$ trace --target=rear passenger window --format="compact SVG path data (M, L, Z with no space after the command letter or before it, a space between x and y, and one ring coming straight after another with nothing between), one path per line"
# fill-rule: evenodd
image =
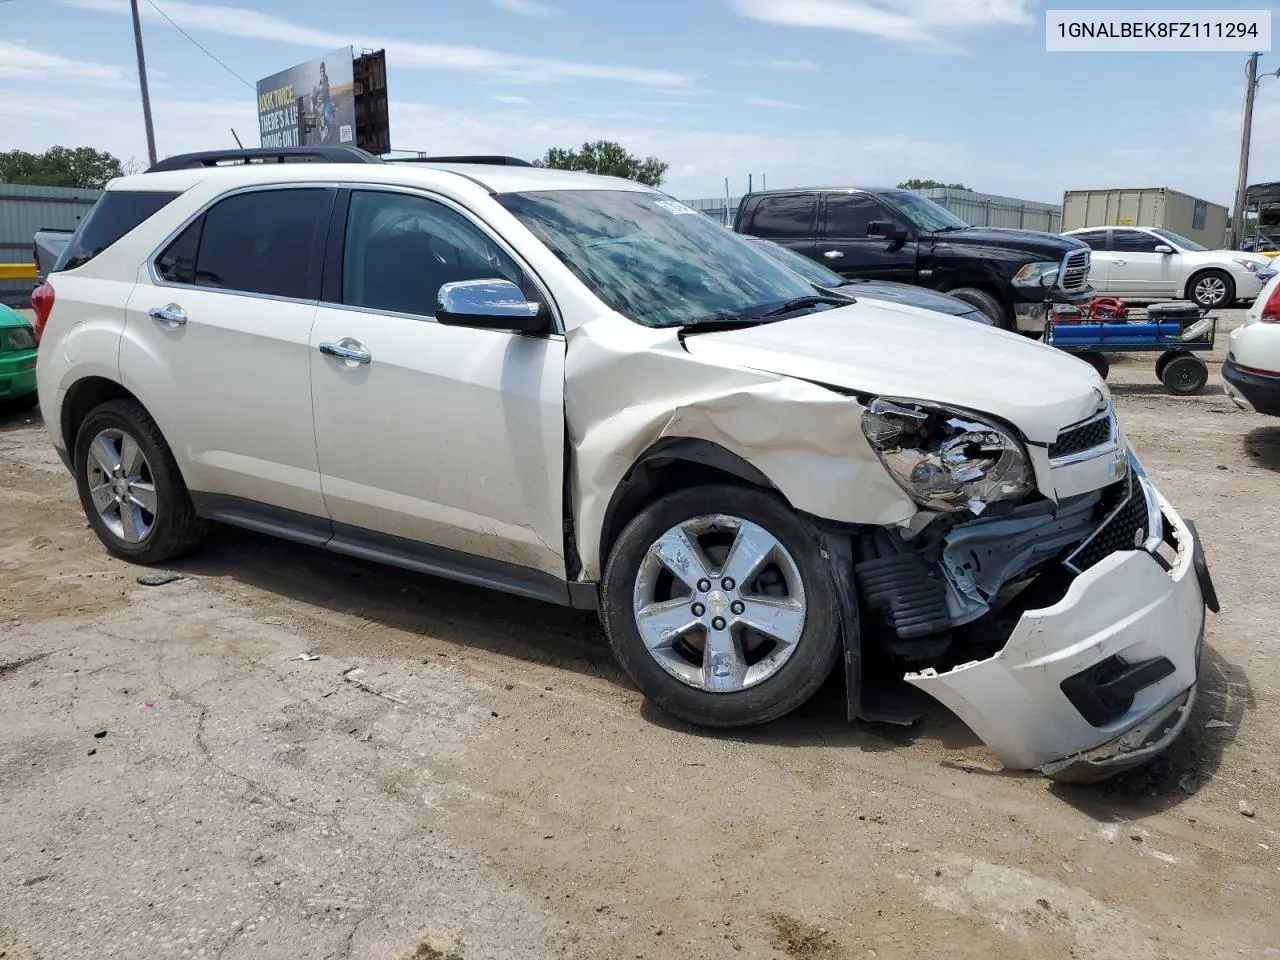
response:
M758 201L747 232L758 237L792 239L813 237L817 202L814 194L796 194L798 195L766 196Z
M84 218L72 239L53 267L53 271L72 270L87 263L164 207L180 194L173 192L111 190L104 193Z
M313 267L326 230L333 194L322 187L257 191L238 194L217 203L173 241L156 262L159 274L168 281L229 290L299 299L319 299L319 274Z
M351 195L344 258L342 302L354 306L432 317L436 313L439 289L446 283L470 280L506 279L523 288L528 299L540 299L535 291L526 281L522 270L492 239L461 213L439 202L407 194L355 190Z
M1071 234L1070 236L1075 239L1085 243L1095 251L1105 251L1107 242L1107 230L1097 230Z

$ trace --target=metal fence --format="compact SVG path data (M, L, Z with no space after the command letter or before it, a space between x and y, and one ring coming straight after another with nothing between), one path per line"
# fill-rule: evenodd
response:
M31 262L34 233L41 228L74 228L101 194L100 190L5 184L0 182L0 262ZM33 283L29 281L0 281L0 301L11 306L28 306Z
M974 226L1008 227L1059 233L1062 225L1062 207L1057 205L947 188L930 188L915 191L939 204ZM693 199L685 203L727 226L731 226L741 197Z

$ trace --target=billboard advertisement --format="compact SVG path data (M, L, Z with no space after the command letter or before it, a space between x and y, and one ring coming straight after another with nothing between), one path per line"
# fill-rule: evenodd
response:
M353 74L353 48L348 46L263 79L256 84L261 147L281 147L355 143L355 112Z

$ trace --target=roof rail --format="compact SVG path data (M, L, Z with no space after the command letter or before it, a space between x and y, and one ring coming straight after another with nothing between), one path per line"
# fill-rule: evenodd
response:
M386 162L443 163L509 166L531 167L536 165L525 160L509 156L493 155L489 156L479 155L467 156L436 156L432 157L422 156L392 158Z
M366 151L353 146L316 146L273 148L259 148L210 151L175 155L159 161L151 166L146 173L227 165L240 165L254 163L320 162L325 163L381 163L381 159Z

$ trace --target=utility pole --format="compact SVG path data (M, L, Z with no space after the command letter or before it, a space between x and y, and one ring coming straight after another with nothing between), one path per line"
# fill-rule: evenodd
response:
M144 115L149 161L150 165L154 165L157 161L157 157L144 54L138 0L131 0L131 8L142 103Z
M1257 66L1260 54L1256 52L1250 55L1247 70L1247 78L1239 162L1238 183L1233 207L1231 248L1237 248L1244 238L1244 210L1247 185L1253 111L1257 84Z

